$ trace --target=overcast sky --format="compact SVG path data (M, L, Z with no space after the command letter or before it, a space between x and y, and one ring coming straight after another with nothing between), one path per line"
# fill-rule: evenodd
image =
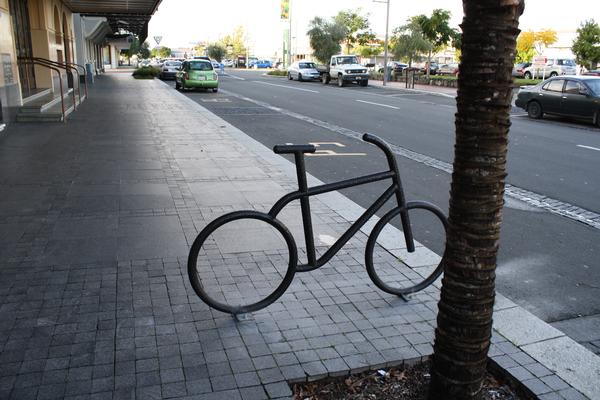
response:
M271 57L282 46L284 23L279 20L280 0L220 0L208 2L195 0L163 0L150 22L149 29L149 40L152 46L157 45L152 38L156 36L163 36L161 44L170 47L192 47L195 43L203 41L214 41L234 30L236 26L242 25L249 34L249 45L253 54L260 57ZM522 30L550 28L559 31L574 31L583 20L600 16L600 2L596 0L571 0L565 3L552 0L526 0L526 7L520 26ZM315 16L330 17L340 11L340 4L346 9L362 8L364 12L369 14L372 29L379 35L384 36L386 4L367 0L291 0L292 30L295 46L302 46L309 21ZM430 14L433 9L442 8L450 10L452 14L451 24L457 27L462 18L462 0L420 0L414 1L390 0L390 30L404 23L408 17L419 14Z

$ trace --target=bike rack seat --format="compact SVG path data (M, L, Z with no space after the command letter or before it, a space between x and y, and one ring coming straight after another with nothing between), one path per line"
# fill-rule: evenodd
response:
M313 153L316 151L316 147L314 145L306 144L293 144L289 145L275 145L272 150L277 154L283 154L304 153Z

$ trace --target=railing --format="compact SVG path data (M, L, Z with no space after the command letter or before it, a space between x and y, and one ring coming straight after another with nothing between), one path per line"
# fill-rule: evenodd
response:
M32 59L20 58L19 57L18 62L23 64L38 65L49 69L57 72L59 79L60 92L61 102L61 109L63 118L63 122L66 122L65 104L64 101L63 82L61 72L62 71L58 68Z
M81 85L79 78L79 72L78 68L81 68L83 72L85 88L85 96L87 97L88 93L87 88L87 78L85 68L81 65L69 62L65 62L63 63L43 58L37 57L30 57L26 58L21 58L18 60L26 60L35 61L37 65L54 66L52 67L63 69L68 74L70 73L74 82L77 76L77 88L79 99L79 104L83 103L82 102ZM73 105L74 109L77 108L76 96L75 91L75 87L73 87ZM75 74L72 72L75 71Z
M79 64L71 62L65 62L61 63L37 57L33 57L33 59L37 60L41 60L47 62L58 64L63 64L67 67L77 72L77 76L79 74L79 70L76 68L81 68L83 73L84 81L84 86L85 96L87 97L88 93L87 76L85 67ZM80 83L78 78L78 89L80 93ZM79 94L80 100L80 105L81 103L81 94Z

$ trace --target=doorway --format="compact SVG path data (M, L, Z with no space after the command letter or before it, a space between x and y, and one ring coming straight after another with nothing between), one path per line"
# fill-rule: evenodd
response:
M13 24L13 28L18 60L17 61L19 73L21 89L23 98L28 97L31 93L35 92L36 86L34 65L32 64L19 62L19 58L24 58L28 59L33 57L32 43L31 36L29 16L28 0L9 0L9 6Z

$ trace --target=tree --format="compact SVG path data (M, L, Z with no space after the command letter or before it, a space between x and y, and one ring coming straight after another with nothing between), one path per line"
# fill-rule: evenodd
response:
M557 36L556 32L550 29L546 29L538 32L530 31L522 32L517 39L517 46L516 44L517 53L516 62L530 62L535 54L541 54L544 52L545 48L557 41Z
M172 51L170 48L163 46L161 47L156 47L151 50L150 54L152 57L161 58L167 58L171 57Z
M359 45L355 47L354 51L360 56L370 58L374 56L380 55L384 50L384 46L381 40L376 39L369 43L363 45Z
M368 17L368 15L365 16L361 15L361 8L355 11L349 10L341 11L334 17L335 23L336 23L345 29L344 41L346 46L346 51L349 55L353 47L357 44L364 45L376 38L375 35L371 32Z
M138 55L143 59L148 59L150 56L150 52L149 43L145 41L141 46L138 52Z
M443 260L444 270L435 338L429 398L453 400L479 399L487 363L487 354L490 344L495 287L495 272L504 194L512 88L512 74L519 18L524 8L524 0L463 0L464 17L462 24L462 55L458 85L455 153L453 167L447 238Z
M421 29L424 38L428 40L430 44L430 49L428 53L427 76L429 77L430 72L431 54L440 50L451 42L455 38L457 31L449 26L449 22L451 15L450 11L441 9L435 9L432 13L431 17L422 14L411 18L411 20L418 24Z
M211 59L215 59L216 61L221 62L224 57L226 53L226 48L218 43L214 43L214 44L209 45L206 49L208 55Z
M246 55L245 37L245 33L242 26L238 26L233 33L225 36L218 41L218 43L227 49L227 56L230 57L240 55Z
M344 40L346 34L346 30L334 20L330 22L320 17L315 17L309 24L309 29L307 32L315 58L324 63L328 63L331 57L335 54L339 53L341 49L340 44L342 40Z
M431 44L424 36L420 26L415 20L409 20L407 24L394 29L391 42L392 53L396 59L402 59L408 61L409 66L412 66L412 62L421 59L421 55L431 51Z
M573 43L572 52L575 54L577 63L583 65L587 68L591 69L595 69L598 63L600 63L600 26L592 19L581 24L577 31L577 36Z

